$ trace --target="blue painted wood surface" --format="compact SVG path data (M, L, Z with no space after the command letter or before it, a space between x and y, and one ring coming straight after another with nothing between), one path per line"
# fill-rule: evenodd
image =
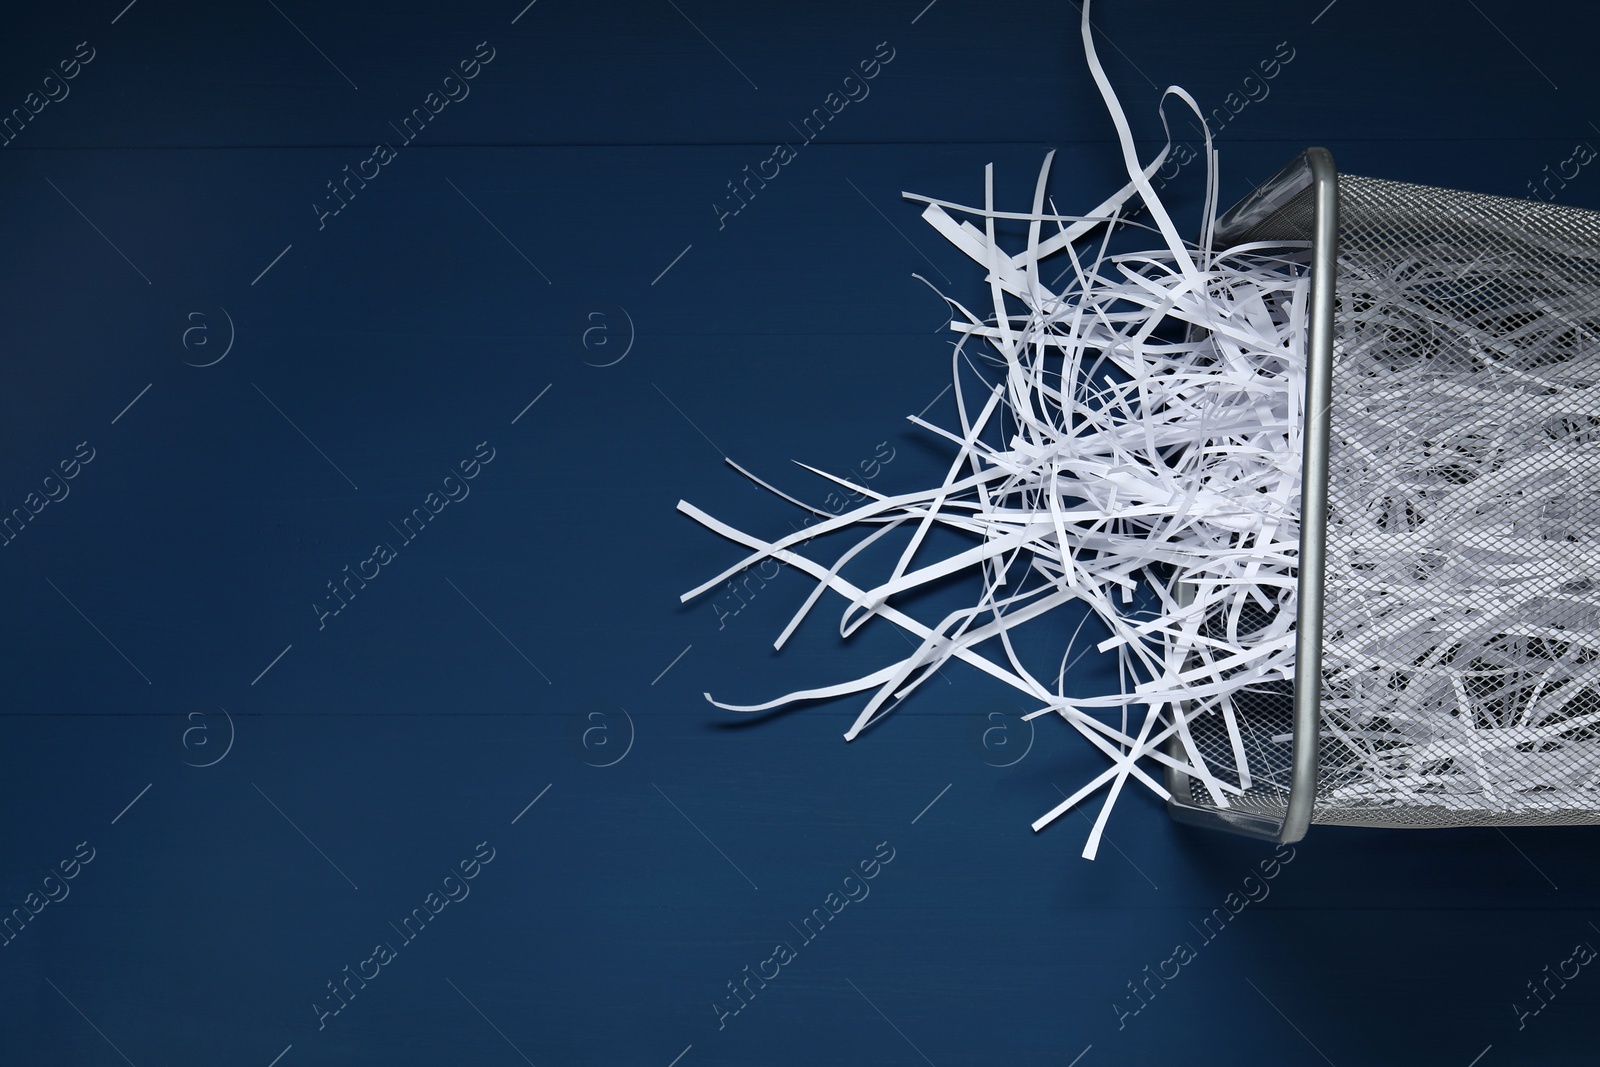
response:
M842 644L820 615L781 655L769 646L810 586L788 573L680 606L677 595L737 559L736 550L673 511L681 497L747 529L779 533L800 516L723 465L725 455L821 506L828 488L787 462L876 471L873 486L909 490L942 473L947 454L904 416L951 417L944 311L917 273L970 305L983 303L982 275L921 222L902 190L976 203L990 161L1002 203L1025 204L1046 149L1058 149L1051 195L1063 210L1088 209L1121 182L1111 126L1085 69L1073 5L1006 0L784 6L717 2L316 5L281 0L232 6L115 1L8 13L0 53L0 233L4 234L0 512L25 507L0 552L5 697L0 698L0 909L0 1063L19 1064L1025 1064L1592 1064L1599 985L1576 946L1600 941L1594 828L1395 832L1318 828L1291 852L1177 827L1148 795L1124 795L1098 862L1077 858L1087 824L1074 814L1037 836L1027 824L1103 764L1061 724L1004 719L1027 708L1010 692L955 666L854 744L839 738L859 705L837 701L750 723L707 705L702 692L750 700L870 671L905 645L873 628ZM1101 53L1147 154L1159 143L1158 89L1176 82L1227 115L1219 134L1225 204L1311 143L1360 173L1600 208L1600 169L1574 162L1600 140L1592 5L1167 2L1100 3ZM1198 225L1199 166L1169 186L1174 213ZM1086 692L1111 680L1092 658L1073 675Z

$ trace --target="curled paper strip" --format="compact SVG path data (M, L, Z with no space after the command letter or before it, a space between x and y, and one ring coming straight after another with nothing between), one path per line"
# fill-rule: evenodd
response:
M1087 58L1117 129L1130 182L1084 217L1044 210L1051 152L1041 169L1031 213L996 211L991 167L982 209L905 194L925 204L924 219L987 271L994 313L982 319L956 303L954 383L959 425L950 430L910 419L953 445L955 455L941 485L890 497L817 471L868 499L863 505L772 542L745 534L680 501L679 509L751 553L683 597L690 600L768 556L810 574L820 584L775 642L781 646L828 588L847 600L839 631L847 637L872 617L892 621L916 641L913 653L868 675L750 705L712 702L734 711L763 711L799 701L872 693L845 737L853 739L951 659L961 660L1018 689L1069 724L1112 761L1108 768L1034 823L1036 831L1102 788L1108 792L1083 854L1093 859L1113 803L1130 776L1165 799L1168 791L1140 764L1165 763L1195 776L1221 807L1242 790L1212 772L1188 734L1195 715L1222 715L1234 744L1234 780L1251 783L1229 695L1259 681L1292 678L1301 422L1298 406L1304 393L1308 251L1243 246L1218 255L1206 249L1215 214L1216 156L1207 142L1209 173L1201 246L1185 244L1150 183L1168 152L1141 166L1125 117L1095 55L1084 4L1083 35ZM1012 642L1019 629L1074 601L1086 605L1111 633L1098 647L1118 656L1125 692L1089 699L1066 696L1066 654L1049 685L1024 666ZM977 576L982 590L975 604L928 625L894 606L907 594L961 572ZM1112 255L1109 238L1136 203L1147 208L1165 245L1153 251ZM865 587L842 573L856 554L891 534L904 544L893 571ZM1000 379L984 397L968 396L961 371L974 338ZM846 529L870 531L829 564L799 551L822 535ZM972 547L933 559L927 536L936 526L963 535ZM997 219L1027 221L1027 247L1008 252L995 237ZM1154 590L1156 609L1136 608L1135 590ZM1189 94L1172 87L1162 98L1176 96L1200 115ZM1167 754L1175 734L1184 757Z

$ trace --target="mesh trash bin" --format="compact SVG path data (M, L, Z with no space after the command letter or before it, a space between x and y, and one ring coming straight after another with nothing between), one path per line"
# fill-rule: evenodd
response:
M1191 775L1168 768L1169 811L1177 820L1289 842L1303 837L1309 823L1396 827L1600 823L1600 395L1600 212L1339 174L1326 150L1310 149L1218 221L1214 248L1253 242L1310 242L1311 298L1293 682L1254 682L1232 697L1251 777L1230 773L1232 745L1219 715L1202 714L1189 723L1197 748L1220 777L1245 791L1221 808Z

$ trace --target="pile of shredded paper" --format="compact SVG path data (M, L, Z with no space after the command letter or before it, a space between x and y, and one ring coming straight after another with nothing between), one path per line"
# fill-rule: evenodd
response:
M1086 1L1081 26L1088 63L1116 127L1130 183L1086 215L1059 215L1046 197L1047 156L1029 212L998 211L990 171L982 208L906 194L926 206L923 219L986 271L993 309L981 317L953 301L955 426L910 421L949 443L953 457L941 484L892 496L822 473L866 502L774 541L750 536L683 502L679 509L749 553L683 598L698 596L769 556L816 579L816 587L775 642L780 648L828 589L845 600L839 631L847 637L875 617L904 629L914 650L869 675L727 709L757 712L803 701L870 693L845 738L853 738L953 659L1015 687L1038 706L1027 718L1055 714L1104 754L1109 765L1034 823L1036 831L1103 789L1106 794L1083 853L1093 859L1113 804L1130 776L1163 798L1162 765L1182 770L1222 808L1253 784L1234 700L1293 679L1310 248L1284 243L1210 250L1216 215L1216 155L1207 139L1207 188L1199 242L1185 243L1150 182L1172 147L1142 165L1125 118L1093 49ZM1364 379L1373 441L1393 438L1393 423L1427 415L1433 439L1460 442L1461 463L1480 462L1483 476L1444 478L1399 470L1348 433L1334 460L1357 468L1330 476L1346 494L1333 501L1349 536L1371 533L1371 556L1329 563L1329 595L1341 581L1373 583L1372 558L1386 570L1384 616L1412 618L1408 631L1437 634L1435 660L1384 663L1383 630L1359 610L1348 619L1330 607L1324 665L1324 736L1351 749L1371 773L1343 791L1356 803L1434 793L1450 750L1471 754L1448 765L1469 792L1513 788L1525 769L1499 755L1569 731L1577 710L1600 721L1600 655L1565 629L1557 652L1539 607L1594 561L1587 547L1552 548L1545 536L1571 465L1556 460L1541 410L1552 396L1590 388L1600 376L1579 367L1556 378L1508 365L1501 383L1452 383L1438 366ZM1071 641L1047 673L1030 670L1017 650L1024 627L1061 628L1060 607L1083 604L1110 634L1097 647L1119 658L1122 691L1091 698L1066 695ZM1508 523L1538 540L1519 569L1485 556L1475 576L1437 538L1487 524L1503 536ZM1493 673L1526 661L1517 721L1486 713L1461 680L1468 659ZM974 581L971 605L926 622L903 609L911 594L961 573ZM1111 238L1145 211L1161 247L1133 254L1113 251ZM1394 323L1374 321L1368 334L1346 338L1348 359L1378 358ZM876 543L901 548L893 569L864 579L850 562ZM1197 716L1219 719L1231 744L1201 747L1190 733ZM820 536L855 531L860 538L833 559L811 558ZM1411 507L1439 518L1427 532L1380 512ZM962 550L934 552L935 529L959 534ZM1002 248L996 227L1027 234ZM1175 96L1200 115L1189 94L1171 87L1161 101ZM1463 659L1463 640L1482 646ZM1507 449L1530 460L1506 464ZM1599 440L1592 417L1581 428Z
M743 706L712 700L720 708L751 712L856 693L872 693L845 738L852 739L951 659L964 662L1018 689L1041 706L1031 716L1055 713L1107 756L1111 766L1033 824L1039 829L1102 788L1109 789L1083 855L1093 858L1113 803L1130 775L1166 799L1149 762L1174 764L1198 778L1222 807L1241 788L1218 779L1188 737L1187 718L1216 712L1227 717L1237 760L1231 776L1247 787L1250 779L1229 696L1243 685L1293 676L1295 589L1309 254L1241 247L1221 257L1205 250L1215 212L1215 155L1209 143L1205 229L1198 247L1185 242L1150 184L1171 147L1141 166L1128 124L1094 52L1085 3L1082 34L1090 66L1116 125L1131 182L1085 216L1046 211L1047 155L1030 212L997 211L990 169L982 209L906 194L927 205L923 218L987 271L994 312L983 319L957 304L954 390L959 424L950 429L910 420L951 443L955 453L942 484L892 497L816 470L867 501L775 541L750 536L681 501L678 509L751 552L682 598L693 599L769 556L811 576L819 583L774 644L780 648L828 588L847 600L839 632L847 637L872 617L896 624L914 639L914 652L866 676ZM1120 656L1126 692L1090 699L1066 697L1067 647L1053 677L1039 678L1020 662L1011 635L1073 601L1086 604L1112 634L1098 648ZM963 571L980 577L982 591L972 606L926 624L895 607L897 597ZM905 543L894 568L868 586L842 573L856 554L897 531ZM1137 254L1111 254L1110 237L1143 204L1166 246ZM998 381L986 396L966 396L960 370L974 338ZM863 531L856 544L825 563L800 551L820 536L846 529ZM927 534L936 526L965 535L971 548L928 559ZM996 220L1026 221L1026 246L1007 252L996 240ZM1252 602L1270 624L1242 629L1241 613ZM1159 610L1134 607L1140 586L1156 592ZM1188 759L1165 752L1175 731ZM1174 576L1180 573L1191 591L1180 601ZM1182 89L1170 88L1189 108L1200 109Z
M1319 801L1346 808L1397 808L1431 812L1582 821L1600 805L1600 553L1594 541L1600 513L1600 352L1595 349L1597 298L1593 266L1555 270L1538 254L1540 238L1521 235L1501 248L1457 247L1435 240L1422 260L1406 248L1341 265L1341 300L1360 312L1341 316L1335 445L1329 453L1330 557L1325 583L1321 708L1325 778ZM1571 256L1571 241L1563 237L1551 261Z

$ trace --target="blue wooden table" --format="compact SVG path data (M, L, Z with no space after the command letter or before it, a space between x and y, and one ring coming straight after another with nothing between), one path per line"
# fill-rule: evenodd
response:
M8 13L0 39L0 353L0 638L6 651L0 722L0 1064L14 1065L809 1064L1592 1064L1600 893L1593 828L1400 832L1321 828L1284 850L1175 826L1149 793L1124 794L1097 862L1077 858L1095 805L1036 835L1028 823L1105 765L1102 757L978 672L954 666L855 743L840 739L860 701L838 700L753 720L714 709L701 694L752 701L861 674L905 653L901 636L871 627L844 643L821 615L778 654L770 644L811 587L801 575L760 569L686 606L677 596L737 560L739 550L674 511L681 497L740 527L775 537L805 516L736 474L724 456L821 508L830 489L791 458L904 492L942 477L949 452L904 417L953 420L946 310L927 282L973 307L986 299L981 272L926 226L901 191L978 203L991 161L1000 203L1025 206L1045 151L1058 150L1051 193L1061 210L1087 210L1124 181L1109 119L1086 71L1074 5L1015 0L779 6L720 2L317 5L271 0L229 6L114 0ZM1159 90L1182 84L1215 116L1225 205L1312 143L1357 173L1600 208L1591 4L1101 1L1094 10L1104 61L1147 155L1160 147ZM1163 191L1176 216L1198 230L1202 170L1190 162ZM1111 666L1091 657L1074 669L1084 692L1112 684Z

